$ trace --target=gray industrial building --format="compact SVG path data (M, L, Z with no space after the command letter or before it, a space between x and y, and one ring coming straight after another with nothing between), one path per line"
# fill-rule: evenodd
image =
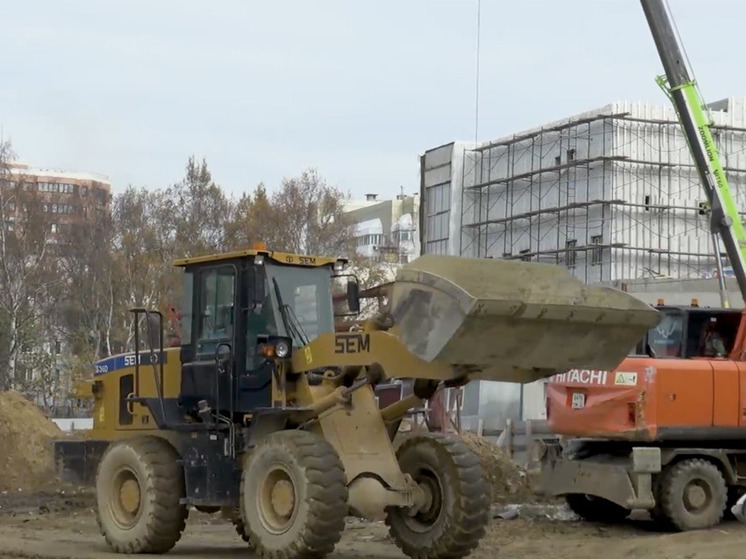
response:
M672 107L663 104L616 102L600 108L485 143L452 142L426 151L420 158L421 242L422 252L546 262L564 266L585 283L601 283L625 289L654 304L661 295L672 302L689 302L691 297L706 297L708 305L719 303L716 281L710 279L717 264L707 216L702 208L705 198L685 139ZM524 386L501 383L484 383L467 387L463 407L464 420L483 418L487 427L502 428L507 418L542 418L544 414L544 385L540 382ZM735 199L742 212L746 209L746 98L729 98L709 105L715 137ZM731 306L742 306L740 295L731 288Z

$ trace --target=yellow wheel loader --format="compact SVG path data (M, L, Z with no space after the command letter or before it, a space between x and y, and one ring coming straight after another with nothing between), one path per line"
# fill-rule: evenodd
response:
M258 557L288 558L323 557L333 551L343 532L347 515L386 520L393 539L406 555L424 559L467 556L478 544L488 522L488 492L477 458L457 439L433 434L411 435L395 448L393 441L404 415L443 385L458 386L475 379L530 382L573 367L613 369L658 318L657 311L628 294L605 288L585 286L560 267L535 263L425 255L400 269L392 289L387 314L343 332L336 332L332 284L344 285L349 313L359 310L357 279L345 273L346 261L256 249L178 261L184 273L180 347L164 348L162 316L157 312L133 308L136 325L143 321L145 333L135 327L136 351L98 361L91 387L95 426L86 440L57 442L55 450L62 479L75 475L96 485L100 530L111 548L119 553L165 553L180 540L189 509L226 514ZM414 394L381 409L375 401L374 386L394 378L414 379Z

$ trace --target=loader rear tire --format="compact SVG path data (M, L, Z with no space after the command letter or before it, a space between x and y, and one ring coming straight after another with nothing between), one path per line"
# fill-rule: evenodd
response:
M685 531L710 528L720 523L724 516L728 495L725 479L717 466L706 460L696 458L680 461L670 466L662 473L660 481L660 499L658 516L664 518L676 531Z
M343 534L348 507L348 492L344 468L334 448L320 435L304 431L290 430L271 434L256 445L247 456L241 478L240 502L243 527L257 556L275 559L289 559L320 558L332 552Z
M630 514L630 510L606 499L591 496L583 494L569 494L565 496L566 502L572 511L585 520L593 522L609 523L609 524L621 522Z
M489 517L489 493L478 458L462 442L440 434L414 435L406 439L397 450L397 458L403 473L408 474L427 492L431 502L427 509L410 516L408 509L388 508L386 521L391 536L398 547L408 556L414 559L460 558L469 555L478 545L485 532Z
M162 554L173 548L180 538L185 526L188 510L180 501L185 493L183 471L177 462L179 456L169 442L155 437L138 437L113 443L107 449L99 464L96 481L97 505L97 521L101 532L109 546L116 552L134 554L143 553Z

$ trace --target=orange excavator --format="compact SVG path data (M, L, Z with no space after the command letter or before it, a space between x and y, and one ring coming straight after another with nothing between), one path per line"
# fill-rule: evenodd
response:
M746 321L742 311L728 308L702 308L693 301L691 306L666 306L661 300L656 308L664 315L614 371L572 370L553 376L547 386L547 416L550 429L561 437L558 443L536 445L541 464L541 493L564 497L571 508L584 519L608 522L623 520L633 509L646 509L659 525L681 531L713 527L732 511L738 518L746 488ZM658 81L674 105L705 191L715 247L721 240L738 283L742 297L746 300L746 235L714 142L705 105L687 66L664 0L641 0L642 6L666 73ZM718 253L719 277L724 277Z

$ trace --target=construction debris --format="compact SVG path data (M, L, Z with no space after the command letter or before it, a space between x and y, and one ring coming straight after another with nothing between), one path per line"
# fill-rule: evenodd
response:
M479 458L486 479L490 487L492 503L514 503L532 499L533 495L528 476L511 458L504 450L486 439L470 433L465 433L461 437L464 442Z
M16 391L0 392L0 491L35 490L47 485L54 479L53 449L51 443L52 439L62 436L61 430L41 412L39 408Z
M509 505L496 505L491 508L491 514L492 518L504 520L511 520L520 518L527 520L539 520L544 519L554 521L560 521L564 522L581 520L582 519L565 504L560 505L520 504L511 504Z

